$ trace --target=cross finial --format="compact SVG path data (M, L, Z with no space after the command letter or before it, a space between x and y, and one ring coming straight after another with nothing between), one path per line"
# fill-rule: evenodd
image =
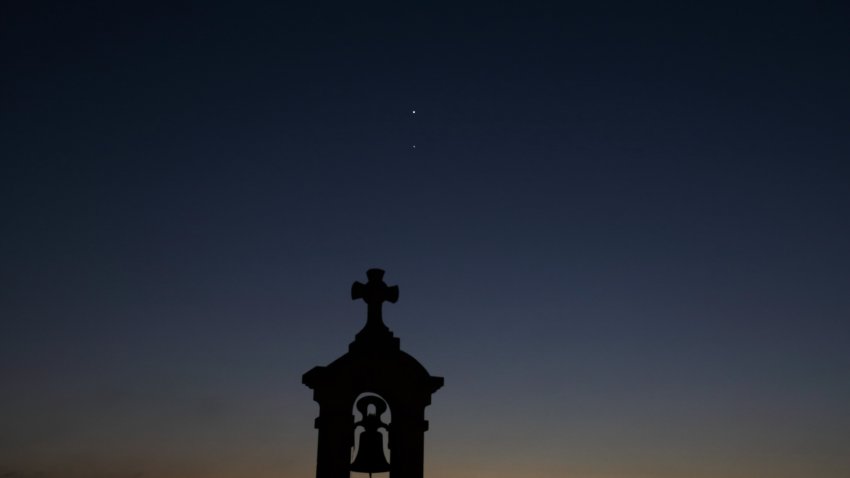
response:
M367 283L354 282L351 289L351 295L353 300L362 299L368 304L367 322L363 330L370 330L377 327L388 331L382 320L382 303L386 301L394 304L398 300L399 292L398 286L387 286L383 281L384 270L374 268L367 271Z

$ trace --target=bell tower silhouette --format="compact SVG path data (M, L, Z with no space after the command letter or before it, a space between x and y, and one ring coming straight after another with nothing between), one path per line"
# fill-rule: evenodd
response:
M396 303L399 294L397 286L387 286L383 281L384 270L370 268L367 272L368 283L354 282L351 291L352 299L363 299L367 304L367 322L349 346L349 351L328 365L315 367L303 375L302 382L313 391L313 399L319 404L320 410L314 426L318 429L318 444L316 478L349 478L351 471L369 473L390 472L390 478L423 478L424 434L428 429L428 422L424 417L425 408L431 403L431 395L444 385L443 378L430 375L418 361L400 349L400 342L382 321L382 302ZM384 437L388 440L389 460L386 460L383 444ZM391 417L391 423L384 423L381 418L388 409ZM357 440L357 455L352 463L351 454ZM355 406L362 418L355 422Z

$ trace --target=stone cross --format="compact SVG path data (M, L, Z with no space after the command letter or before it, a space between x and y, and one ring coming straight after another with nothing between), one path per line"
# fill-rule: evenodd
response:
M354 282L351 289L352 300L362 299L368 304L367 315L367 322L364 330L371 329L375 327L386 328L382 320L382 303L386 301L394 304L398 300L399 294L399 290L398 286L387 286L383 281L384 270L374 268L367 271L367 283Z

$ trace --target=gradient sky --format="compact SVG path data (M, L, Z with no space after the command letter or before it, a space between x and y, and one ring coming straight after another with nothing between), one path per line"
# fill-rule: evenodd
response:
M365 304L349 300L349 286L371 267L385 268L387 283L400 285L400 301L385 308L385 320L407 350L446 382L427 411L426 476L445 478L754 478L850 477L850 28L850 9L835 2L556 3L518 7L424 3L376 7L275 3L5 2L0 9L0 328L0 476L20 478L307 478L314 476L317 408L300 375L340 356L365 321Z

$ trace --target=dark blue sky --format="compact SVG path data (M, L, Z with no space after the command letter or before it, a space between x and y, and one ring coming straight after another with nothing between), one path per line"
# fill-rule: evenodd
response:
M384 267L387 282L401 287L401 298L384 315L406 350L447 381L430 406L426 472L452 478L519 475L586 478L808 476L843 478L850 472L846 443L850 440L850 187L850 11L836 2L669 4L436 5L352 6L277 3L117 5L5 4L0 13L0 191L4 227L0 239L0 378L5 388L0 415L0 475L53 478L311 476L315 453L314 404L299 375L344 353L365 319L365 307L348 299L348 287L370 267Z

